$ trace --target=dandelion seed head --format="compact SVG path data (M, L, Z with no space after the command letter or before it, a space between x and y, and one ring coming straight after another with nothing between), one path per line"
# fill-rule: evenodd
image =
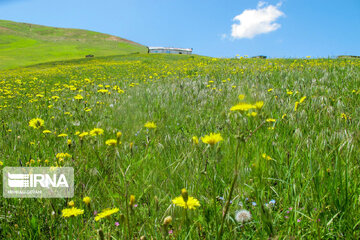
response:
M236 210L235 216L235 220L239 223L243 223L251 220L251 216L252 217L250 212L244 209L241 210L237 211Z

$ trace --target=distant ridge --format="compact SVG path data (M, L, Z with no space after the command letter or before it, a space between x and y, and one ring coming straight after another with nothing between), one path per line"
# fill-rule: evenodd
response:
M45 26L27 23L22 23L4 20L0 20L0 69L14 68L19 66L23 66L52 61L57 61L82 58L87 55L100 56L106 56L135 53L143 53L147 52L147 47L133 41L116 36L97 32L79 29L62 28Z

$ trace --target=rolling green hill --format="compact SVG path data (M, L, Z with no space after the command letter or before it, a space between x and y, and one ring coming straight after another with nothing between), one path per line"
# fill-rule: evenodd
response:
M118 37L91 31L76 29L57 28L25 23L20 23L4 20L0 20L0 69L6 69L46 62L53 61L65 60L83 58L87 55L102 56L136 53L136 52L143 53L147 51L146 47L140 44Z

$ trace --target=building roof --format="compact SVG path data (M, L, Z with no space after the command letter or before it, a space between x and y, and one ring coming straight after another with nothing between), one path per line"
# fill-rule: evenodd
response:
M151 50L168 50L183 51L191 51L194 49L190 48L180 48L164 47L148 47L150 51Z

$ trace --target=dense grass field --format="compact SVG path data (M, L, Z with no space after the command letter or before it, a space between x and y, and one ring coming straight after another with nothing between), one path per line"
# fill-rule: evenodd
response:
M71 199L0 199L0 239L275 239L360 239L360 173L359 168L360 144L360 61L349 59L219 59L194 56L154 55L135 55L46 64L0 72L0 165L0 169L6 166L34 166L73 167L75 172L75 196Z
M43 26L33 24L12 22L13 21L0 20L0 69L4 69L15 68L19 66L26 66L44 62L64 60L83 58L87 55L96 55L94 57L134 53L145 53L148 49L144 46L136 43L119 37L86 30L59 28Z

